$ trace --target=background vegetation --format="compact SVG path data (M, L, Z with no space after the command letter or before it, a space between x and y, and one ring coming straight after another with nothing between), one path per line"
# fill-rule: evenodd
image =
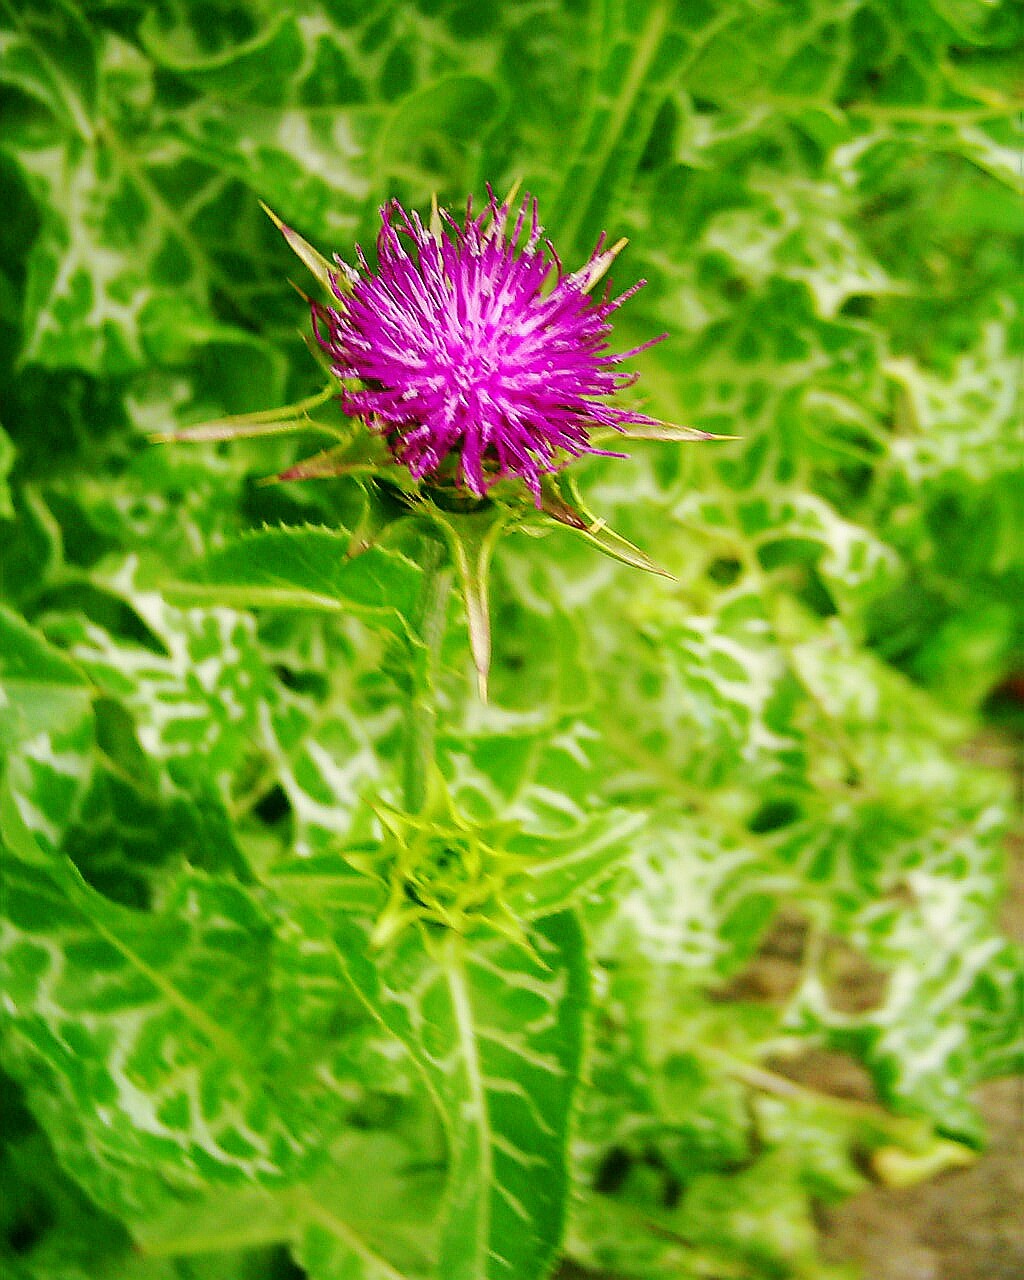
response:
M1020 6L984 0L415 0L0 2L0 695L4 1089L0 1266L15 1280L534 1278L559 1261L627 1278L845 1276L819 1260L813 1210L877 1178L898 1184L965 1159L984 1139L970 1095L979 1081L1020 1068L1020 958L995 925L1011 799L1004 779L964 762L980 714L1006 716L1022 666L1021 317ZM439 764L467 821L515 820L528 849L590 859L548 899L535 962L487 938L444 1005L425 953L369 951L336 850L373 832L368 797L398 798L403 700L420 686L394 619L415 614L420 575L412 549L376 549L330 586L341 611L246 609L244 591L189 608L171 586L262 524L289 529L245 545L277 566L345 546L303 527L355 528L368 499L355 480L260 486L310 447L293 439L154 448L148 434L310 395L321 377L301 339L306 310L285 283L297 265L257 205L261 198L325 251L371 243L382 200L462 202L522 177L565 263L576 265L603 229L632 238L615 281L650 281L620 319L622 348L664 329L671 338L641 358L647 411L739 440L630 446L631 461L591 460L575 469L589 505L671 571L674 581L633 572L561 532L504 537L494 557L492 703L479 705L457 602L435 682ZM871 1075L877 1106L792 1085L785 1066L816 1047L851 1054ZM748 977L781 912L795 949L789 980L767 990ZM514 1063L499 1051L534 997L533 1032ZM468 1044L488 1069L476 1095L458 1063Z

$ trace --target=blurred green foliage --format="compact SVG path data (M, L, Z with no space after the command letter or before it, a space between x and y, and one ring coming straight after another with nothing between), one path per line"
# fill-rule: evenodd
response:
M983 1140L970 1092L984 1078L1021 1069L1021 958L996 927L1011 798L1003 778L964 761L980 713L1014 716L1024 658L1024 487L1021 483L1021 8L1008 0L312 0L278 5L256 0L0 0L0 688L3 1138L0 1266L14 1280L537 1278L562 1259L618 1277L840 1277L818 1256L813 1206L854 1192L870 1170L943 1167ZM304 449L293 439L154 448L148 434L309 395L320 376L300 336L307 315L284 281L297 265L257 205L261 198L323 249L372 243L379 204L392 194L420 209L519 179L534 193L562 261L575 266L603 229L632 239L615 276L650 282L620 318L622 348L665 328L671 338L639 361L648 412L739 439L711 444L635 444L630 461L591 459L575 468L589 504L672 572L673 581L636 574L560 532L501 541L490 584L495 643L491 706L476 702L466 630L454 605L436 677L415 642L422 573L410 546L338 566L365 501L355 480L261 487ZM515 827L506 853L542 868L515 900L530 942L486 935L458 954L425 950L408 931L383 951L370 941L376 889L337 855L342 843L373 845L373 802L398 795L404 702L434 682L440 767L465 823ZM854 1103L788 1080L784 1063L819 1047L851 1054L869 1073L877 1103ZM243 592L187 608L171 584L261 557L259 572L297 594L286 610ZM757 978L781 913L797 943L781 984Z

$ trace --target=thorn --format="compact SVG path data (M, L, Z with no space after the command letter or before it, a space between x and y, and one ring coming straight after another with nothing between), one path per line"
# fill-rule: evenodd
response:
M502 202L500 207L504 206L510 209L519 191L522 184L522 178L517 178L513 183L508 193Z
M277 228L285 235L290 230L266 203L259 199L260 206Z
M579 269L571 274L569 278L578 282L584 293L590 292L594 287L607 273L617 256L629 243L628 238L622 237L608 248L596 253L589 262Z

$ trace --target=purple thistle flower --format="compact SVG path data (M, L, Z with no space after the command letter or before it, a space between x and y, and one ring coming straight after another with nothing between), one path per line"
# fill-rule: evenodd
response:
M428 229L394 199L381 209L382 225L377 241L378 271L374 275L361 249L357 253L364 274L349 272L331 277L338 307L313 304L314 333L331 359L334 375L351 384L341 394L345 412L362 417L385 435L393 454L417 479L437 471L449 454L457 453L463 482L478 497L503 476L521 476L540 505L541 477L585 453L613 455L590 445L590 431L597 426L624 430L629 424L657 425L653 418L607 403L605 399L637 378L616 367L666 335L620 355L608 352L609 316L643 285L643 280L616 298L591 299L589 292L604 275L625 241L606 249L603 234L586 265L567 275L537 220L536 200L524 199L508 235L509 203L498 204L490 188L485 212L473 218L471 201L461 225L443 210ZM554 285L546 289L553 268L558 272ZM518 244L528 219L525 245Z

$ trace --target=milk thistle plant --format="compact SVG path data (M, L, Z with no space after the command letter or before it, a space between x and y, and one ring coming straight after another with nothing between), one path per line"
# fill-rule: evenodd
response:
M839 1280L831 1205L868 1184L905 1185L974 1160L986 1141L978 1085L1020 1068L1020 955L997 923L1010 792L995 730L970 746L981 719L1009 713L1024 635L1019 482L1019 27L1008 3L493 2L123 3L0 0L0 1257L2 1280L676 1280ZM482 184L522 170L539 199ZM978 1271L1013 1270L1007 1232Z
M540 522L567 528L628 565L660 573L642 552L589 515L563 469L584 454L624 457L597 445L610 436L680 440L713 439L712 433L669 425L611 399L637 379L618 366L666 336L662 334L622 354L609 351L610 318L645 282L617 295L594 292L627 242L600 239L584 266L567 273L541 227L535 200L497 199L489 186L485 208L474 216L471 200L461 222L435 204L428 223L393 200L382 208L376 267L357 249L358 268L325 257L269 209L265 210L330 298L309 300L315 345L326 359L331 381L321 394L285 409L201 425L158 440L179 442L226 440L320 427L337 438L331 447L278 473L279 482L358 476L372 505L384 488L392 498L345 547L325 530L304 549L325 562L300 566L302 580L337 584L340 567L355 584L374 551L413 526L414 538L402 544L423 571L418 602L391 634L407 670L402 806L368 799L369 836L285 869L311 929L325 875L348 978L365 1004L404 1040L423 1071L446 1122L450 1168L438 1274L446 1277L540 1276L562 1229L569 1102L579 1072L585 980L572 904L607 878L642 823L637 814L614 811L564 837L528 832L516 820L479 821L458 812L434 755L437 719L433 690L444 636L448 585L453 575L461 585L480 698L486 702L490 648L487 579L494 544L503 531ZM241 559L210 558L197 585L215 594L237 586L250 602L274 605L295 564L262 565L244 549ZM383 581L372 602L393 629L401 594ZM311 416L329 399L337 399L350 421L339 430ZM534 1210L525 1207L538 1178L551 1181ZM491 1029L473 1028L485 1005ZM410 988L424 1010L410 1015Z

